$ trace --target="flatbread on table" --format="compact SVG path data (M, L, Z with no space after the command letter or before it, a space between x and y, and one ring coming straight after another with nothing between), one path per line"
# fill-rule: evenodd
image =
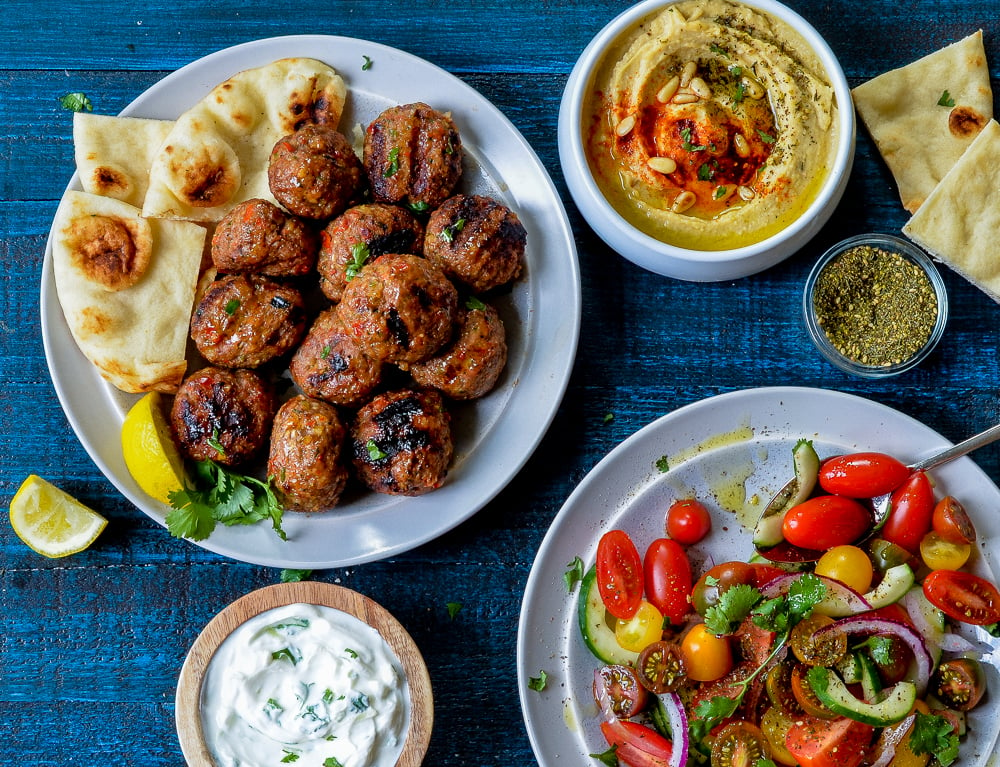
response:
M98 369L104 378L122 391L136 393L155 390L175 393L186 371L185 356L189 323L207 230L195 223L141 218L141 210L114 198L72 190L65 193L56 214L53 227L52 260L56 289L69 329L81 351Z
M993 100L982 34L980 30L967 37L901 68L884 73L854 88L852 93L855 106L895 179L903 205L911 213L915 212L993 116ZM939 105L946 91L954 106Z
M124 117L77 112L73 115L73 137L76 166L83 191L93 194L112 197L141 208L148 186L149 172L153 159L174 124L173 121L131 117Z
M985 292L996 301L1000 302L1000 165L1000 123L992 119L903 228L904 234Z
M143 211L144 216L182 219L204 222L216 222L238 203L251 198L274 200L268 187L267 174L268 159L275 142L305 124L318 123L337 127L346 101L346 86L342 78L328 65L315 59L288 58L239 73L217 86L204 98L178 118L153 161Z

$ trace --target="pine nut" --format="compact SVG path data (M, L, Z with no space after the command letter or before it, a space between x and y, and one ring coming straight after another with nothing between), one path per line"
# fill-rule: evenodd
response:
M649 158L647 162L648 167L657 172L665 175L675 172L677 168L677 164L675 160L669 157L658 156Z
M689 61L684 66L680 78L680 86L684 88L688 87L692 79L695 75L697 71L697 63L693 61Z
M702 78L698 77L693 77L690 83L690 88L699 98L707 100L711 98L712 94L712 90Z
M690 209L696 203L696 197L693 192L686 190L679 193L671 205L672 212L677 213L682 213Z
M635 126L636 122L636 116L634 113L627 116L620 121L618 123L615 128L615 132L618 137L623 137L629 134Z
M740 133L735 133L733 139L733 143L736 154L742 158L747 158L750 154L750 147L745 137Z
M690 92L679 92L671 98L671 103L678 104L687 104L699 101L699 97L695 94Z
M754 199L755 195L754 190L750 187L744 185L740 185L737 190L739 196L742 200L747 201Z
M666 103L670 101L672 97L676 94L679 87L680 80L679 76L674 76L657 92L656 97L660 103Z

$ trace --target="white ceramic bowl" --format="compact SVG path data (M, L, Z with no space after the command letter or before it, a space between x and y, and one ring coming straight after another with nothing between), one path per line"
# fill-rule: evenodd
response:
M561 166L570 192L582 215L602 240L627 259L648 270L666 276L685 280L707 282L740 278L764 270L790 256L813 238L830 217L843 195L853 163L856 133L856 121L849 87L842 69L831 49L815 29L796 12L773 0L741 0L744 4L784 21L800 34L814 50L824 67L834 90L838 106L839 138L834 164L815 200L798 219L778 233L757 243L729 250L699 251L667 244L642 232L623 218L607 200L593 177L585 154L582 124L583 105L596 71L614 42L643 19L673 4L673 0L644 0L616 17L585 48L569 77L561 103L558 121L558 143Z

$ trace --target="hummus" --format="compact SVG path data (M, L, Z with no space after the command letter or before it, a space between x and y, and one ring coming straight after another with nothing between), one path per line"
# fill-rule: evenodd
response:
M731 249L761 241L789 225L814 201L832 166L838 141L837 103L821 63L809 44L786 23L748 6L724 0L684 0L656 12L623 35L597 67L583 113L584 140L592 173L610 203L624 218L646 234L669 244L699 250Z

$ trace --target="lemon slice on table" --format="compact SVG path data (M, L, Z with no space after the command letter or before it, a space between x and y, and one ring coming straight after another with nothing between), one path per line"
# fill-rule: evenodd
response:
M183 489L185 473L182 459L173 442L159 392L152 392L143 396L128 412L122 426L121 438L124 461L130 473L142 490L152 497L164 503L169 503L169 492Z
M103 530L107 523L105 518L67 493L36 475L29 475L19 488L10 503L9 514L11 525L20 539L36 552L50 558L63 557L86 549Z

